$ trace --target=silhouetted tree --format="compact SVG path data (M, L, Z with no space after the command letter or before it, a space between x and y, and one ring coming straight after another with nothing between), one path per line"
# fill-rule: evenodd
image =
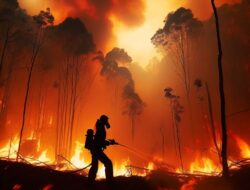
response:
M72 153L73 135L76 118L76 114L77 106L80 100L79 86L80 80L84 73L82 73L86 70L87 62L85 56L77 55L72 55L68 57L67 56L66 60L61 67L60 74L60 83L58 83L58 113L57 117L58 117L56 133L57 137L56 138L56 155L62 155L69 159ZM82 82L84 83L84 81L80 81Z
M161 50L165 53L168 53L172 59L177 73L184 85L185 91L188 101L190 101L190 50L192 46L192 41L193 37L197 35L201 31L202 23L198 19L194 18L192 11L188 9L182 7L174 12L169 14L164 21L165 24L163 28L158 30L151 39L152 43Z
M164 27L158 30L151 39L151 41L159 50L165 54L172 63L171 63L174 67L176 73L180 79L183 85L185 94L187 99L187 107L189 110L188 115L189 113L189 124L191 131L191 135L194 135L194 129L193 114L190 93L190 85L191 81L190 77L191 57L191 50L194 50L196 40L201 32L202 30L202 22L195 18L191 10L182 7L173 12L169 13L164 21ZM194 144L194 137L193 142Z
M27 16L24 11L17 7L17 5L12 2L4 1L6 2L1 2L0 9L0 101L0 128L2 129L5 127L10 99L11 91L10 89L12 72L18 68L13 69L16 64L18 62L13 60L17 59L16 58L15 50L16 52L19 48L18 44L19 40L26 31L27 29ZM12 56L9 56L11 52Z
M0 76L4 75L3 74L2 72L4 65L5 61L5 57L6 57L9 45L14 42L17 38L19 33L25 28L24 25L27 19L27 15L20 9L18 8L2 7L4 8L0 8L0 40L1 44L0 59Z
M218 72L219 80L220 108L221 118L222 138L222 145L221 149L222 165L223 170L222 174L224 177L228 177L229 175L229 171L227 159L227 134L226 115L225 101L224 86L224 81L222 63L222 50L220 34L219 17L218 19L217 9L214 0L211 0L211 4L213 9L215 19L216 31L217 40L218 50Z
M207 82L205 82L205 89L207 100L208 108L208 112L210 123L210 124L212 135L213 142L215 146L218 156L219 160L221 161L220 153L220 149L217 140L216 131L215 127L215 123L213 115L213 112L212 101L209 89ZM202 80L198 79L197 78L194 82L194 84L196 87L197 91L200 91L203 86L204 86ZM198 98L200 102L202 102L204 101L204 97L203 96L199 96Z
M160 132L162 140L162 159L164 159L165 155L165 141L164 128L162 127L160 127Z
M20 152L20 149L22 141L23 131L25 126L26 116L27 104L29 96L30 87L33 71L35 63L36 63L37 57L42 45L45 38L45 32L46 28L54 24L54 18L52 14L51 13L49 8L47 8L46 11L39 11L41 12L37 15L33 17L34 20L36 24L37 30L34 37L33 46L31 57L31 61L29 70L27 84L24 102L23 110L22 123L20 131L19 139L19 143L18 147L16 160L18 161L19 156Z
M49 28L49 36L50 42L60 50L63 57L58 57L57 71L58 79L53 85L57 92L57 108L56 129L55 152L55 157L59 159L58 154L68 158L71 154L73 135L78 123L76 123L81 111L78 112L77 107L78 103L88 94L88 90L93 82L93 76L90 71L92 67L88 60L89 56L85 54L95 51L95 45L93 41L91 33L87 29L81 19L77 18L71 18L67 18L60 24ZM95 77L97 74L96 70Z
M120 65L130 64L132 62L132 58L122 49L117 48L113 48L111 51L106 54L105 58L102 59L103 64L102 67L101 74L107 77L107 79L113 79L117 80L117 78L120 78L125 79L125 83L123 88L122 95L123 98L125 103L125 108L123 112L123 114L124 114L128 115L131 120L131 131L132 141L134 141L135 131L135 125L137 117L141 114L143 110L145 105L137 92L136 94L135 87L135 83L133 79L132 75L128 68Z
M182 172L184 171L182 155L181 150L180 134L180 130L179 125L181 121L181 115L184 111L184 109L182 105L180 103L180 97L173 94L173 89L171 88L166 88L165 90L164 88L165 96L168 100L169 98L170 104L171 113L172 117L173 129L175 131L174 136L174 140L178 150L178 154L180 161Z
M134 141L135 133L135 126L136 118L142 113L144 106L144 104L138 94L134 92L134 87L133 85L128 83L125 87L124 89L123 96L127 96L126 103L126 108L124 112L123 110L123 114L127 114L130 117L131 121L131 128L132 142Z

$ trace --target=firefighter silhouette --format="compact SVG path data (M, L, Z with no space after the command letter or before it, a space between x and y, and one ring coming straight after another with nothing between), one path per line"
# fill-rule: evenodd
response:
M91 153L92 157L91 167L89 171L88 177L89 181L93 181L95 180L98 169L98 161L100 161L104 164L105 168L105 173L107 181L108 180L112 180L113 178L113 166L112 162L107 156L104 152L107 146L117 143L113 140L106 140L106 128L109 129L110 125L108 121L108 117L106 115L102 115L96 122L96 132L94 136L94 132L92 129L88 129L87 133L86 137L87 136L85 144L85 148L89 149Z

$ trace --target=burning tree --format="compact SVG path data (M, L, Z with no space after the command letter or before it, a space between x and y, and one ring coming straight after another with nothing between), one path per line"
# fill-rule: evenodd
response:
M50 34L50 38L53 44L54 43L62 49L63 58L59 57L60 63L58 66L58 77L54 85L57 90L58 95L57 104L57 115L56 134L55 153L56 159L58 155L68 158L72 155L72 149L74 133L77 123L76 124L77 119L76 116L78 112L77 111L78 106L82 98L82 96L86 94L88 89L93 81L94 75L90 72L91 68L91 63L88 58L91 56L87 54L95 49L91 34L87 30L84 24L80 19L76 18L67 18L61 24L57 26L51 27Z
M223 176L227 177L229 175L229 171L227 159L227 134L226 115L225 100L224 85L224 81L222 63L222 51L220 33L219 20L217 12L217 8L216 8L214 0L211 0L211 4L213 9L215 20L216 29L216 33L218 49L218 70L219 82L220 102L221 121L222 135L222 141L221 156L222 160Z
M37 15L33 17L34 20L36 24L36 30L35 34L33 38L33 47L32 52L31 61L29 69L27 84L26 90L24 103L23 110L22 123L20 132L19 143L17 152L17 156L16 160L18 161L19 156L20 152L20 149L22 141L23 131L25 126L26 116L27 105L29 96L30 88L31 81L34 67L37 59L38 54L43 44L45 38L46 28L53 25L54 21L54 18L52 14L51 13L49 8L47 8L46 11L39 11L41 12Z
M173 89L171 88L166 88L165 90L164 88L165 96L168 100L169 98L170 107L172 118L173 129L174 133L174 141L178 151L177 156L179 156L182 172L184 171L182 155L181 150L180 134L180 130L179 125L181 121L181 115L184 111L184 109L182 105L180 103L180 97L173 94Z
M57 131L56 154L62 154L67 157L71 156L72 151L73 129L74 129L76 109L79 96L78 91L79 82L80 78L80 73L82 69L84 62L84 58L79 56L66 58L65 63L62 68L61 73L61 82L59 85L59 89L58 116Z
M134 84L132 83L133 84L128 83L124 88L123 95L125 99L126 103L126 109L123 113L128 115L131 119L131 129L132 141L134 141L135 131L135 126L136 118L142 113L144 105L143 101L141 99L138 94L134 92ZM131 80L130 82L132 82Z

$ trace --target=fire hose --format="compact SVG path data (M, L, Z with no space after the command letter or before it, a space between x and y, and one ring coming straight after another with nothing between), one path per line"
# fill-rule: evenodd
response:
M149 157L149 155L145 155L147 154L140 152L139 154L139 151L131 148L126 145L122 144L119 143L113 140L108 140L111 144L112 145L118 145L125 148L139 157L143 159L148 161L150 159L145 159L145 157ZM77 169L77 170L66 172L69 173L76 173L86 169L91 166L91 163L89 164L83 168ZM144 156L142 155L143 153L144 155Z

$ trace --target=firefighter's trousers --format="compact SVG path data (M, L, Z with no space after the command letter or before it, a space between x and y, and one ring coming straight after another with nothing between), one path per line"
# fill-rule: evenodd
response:
M105 173L107 181L108 180L112 180L113 178L113 166L112 162L106 155L101 148L99 148L97 149L91 150L92 158L91 167L89 171L88 178L90 181L94 181L95 180L98 169L98 161L100 161L104 164L105 168Z

